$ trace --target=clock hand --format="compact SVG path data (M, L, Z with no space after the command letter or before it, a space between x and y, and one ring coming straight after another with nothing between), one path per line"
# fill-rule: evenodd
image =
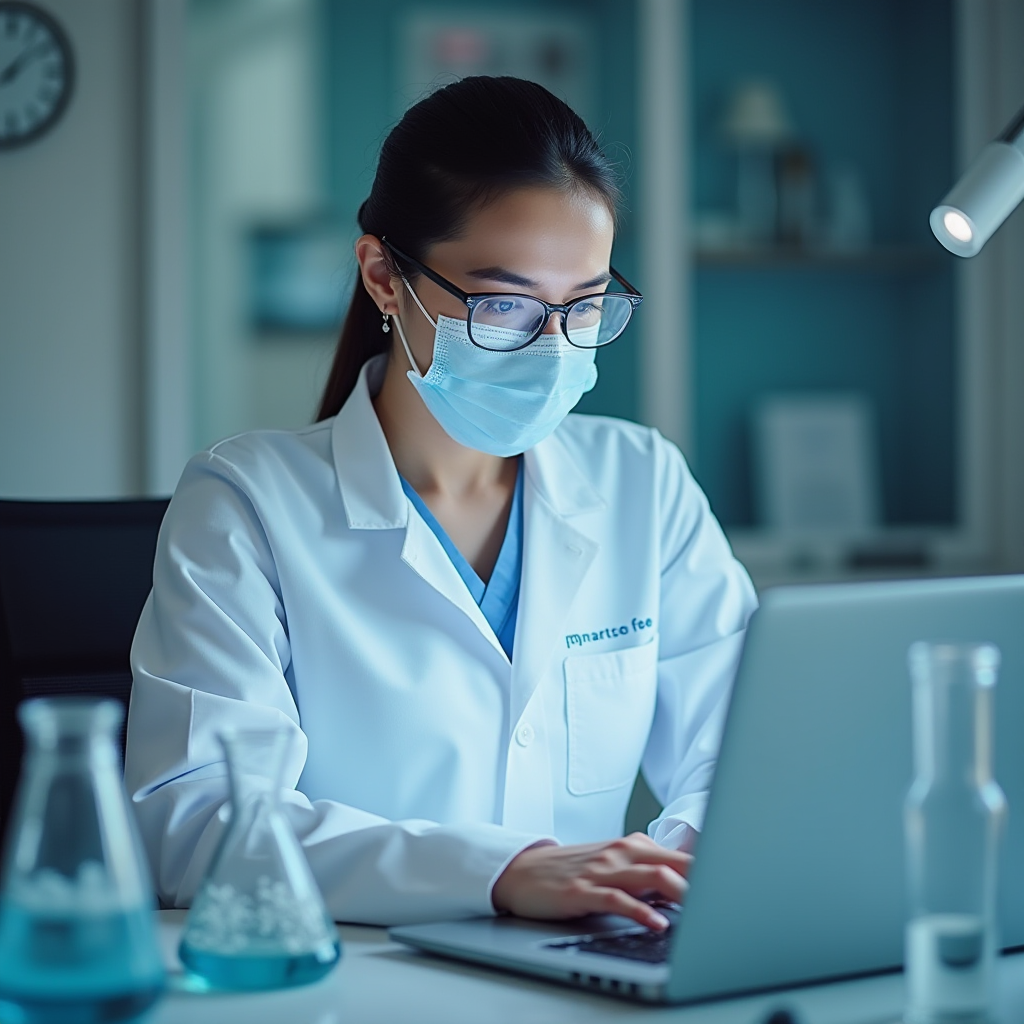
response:
M17 77L30 60L39 55L50 45L46 41L30 47L13 60L0 74L0 85L5 85Z

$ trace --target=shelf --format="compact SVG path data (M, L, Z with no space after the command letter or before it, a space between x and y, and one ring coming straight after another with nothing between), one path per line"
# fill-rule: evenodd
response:
M991 572L992 568L976 551L963 549L957 538L958 527L881 527L874 533L857 537L825 534L783 535L764 528L727 528L726 532L735 555L748 571L759 590L778 585L849 582L977 575Z
M915 246L879 246L859 251L844 251L774 246L749 246L730 248L697 248L693 250L693 260L696 267L714 269L800 269L854 271L859 272L911 273L941 269L947 261L946 254L937 247Z

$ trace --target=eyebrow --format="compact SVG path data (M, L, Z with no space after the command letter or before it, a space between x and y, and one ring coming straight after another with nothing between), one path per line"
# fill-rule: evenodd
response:
M491 266L468 271L466 276L479 280L498 282L526 288L535 288L539 286L539 282L522 276L499 266ZM594 277L575 286L571 291L581 291L608 283L612 280L610 273L602 272Z

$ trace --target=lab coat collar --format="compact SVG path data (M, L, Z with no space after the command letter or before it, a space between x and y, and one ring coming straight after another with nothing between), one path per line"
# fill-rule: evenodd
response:
M467 616L490 645L497 657L508 666L509 660L490 626L440 542L418 515L410 515L410 504L401 486L401 480L372 403L372 396L379 391L387 365L387 354L371 358L363 367L354 390L338 414L332 429L332 443L335 465L348 524L351 529L374 530L406 529L401 558L408 566Z
M608 504L595 490L559 437L557 431L524 454L527 479L556 514L563 517L601 510Z
M386 439L372 404L372 395L381 387L388 357L384 354L372 358L362 367L355 388L337 415L332 430L332 444L335 466L349 527L353 529L383 530L405 528L409 520L409 506Z

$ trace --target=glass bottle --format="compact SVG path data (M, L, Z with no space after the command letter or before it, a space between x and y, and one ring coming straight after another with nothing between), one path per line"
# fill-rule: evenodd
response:
M0 892L0 1019L35 1024L90 1024L134 1019L156 1001L164 986L165 976L157 935L153 889L124 792L116 736L124 714L120 704L110 700L63 697L28 700L20 705L17 713L27 739L23 771L9 827Z
M231 989L269 989L309 983L327 974L340 957L340 942L304 853L281 807L280 794L290 735L283 730L238 730L220 736L228 764L231 812L229 824L189 911L178 954L187 968L213 986Z
M905 949L908 1024L932 1024L989 1020L993 1004L995 961L998 948L995 911L998 842L1006 810L1006 800L993 775L993 702L1000 652L990 644L916 643L908 652L912 679L915 776L904 806L910 906Z

